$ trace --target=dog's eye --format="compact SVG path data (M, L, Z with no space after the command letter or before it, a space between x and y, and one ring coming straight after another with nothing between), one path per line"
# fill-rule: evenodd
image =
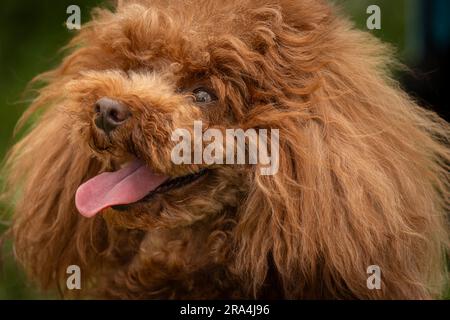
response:
M196 103L203 104L208 104L218 99L217 98L209 89L203 88L198 88L193 91L193 96Z

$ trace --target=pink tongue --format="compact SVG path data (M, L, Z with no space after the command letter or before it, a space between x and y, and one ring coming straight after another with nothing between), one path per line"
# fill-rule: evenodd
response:
M75 199L76 207L83 216L88 217L92 217L104 209L112 206L130 204L139 201L149 193L154 190L168 179L166 176L154 174L145 164L139 161L135 161L125 167L115 172L109 172L103 173L93 178L82 185L77 190Z

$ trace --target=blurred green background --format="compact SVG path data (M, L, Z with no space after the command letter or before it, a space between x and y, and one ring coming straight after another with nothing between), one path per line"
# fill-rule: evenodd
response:
M82 18L82 23L89 20L91 8L105 1L97 0L20 0L2 0L0 6L0 158L4 159L4 154L14 141L12 134L15 124L28 103L24 98L22 94L28 82L36 75L57 65L62 57L58 51L74 33L65 27L65 22L68 16L65 11L69 5L76 4L81 8ZM418 5L421 0L337 0L353 18L359 28L366 29L367 7L372 4L378 4L382 11L382 30L372 32L397 47L401 59L409 65L419 65L423 48L420 43L420 31L411 29L421 24L419 15L415 14L414 6ZM37 293L25 280L22 272L13 262L11 248L11 244L7 243L3 252L3 265L0 271L0 299L25 299L48 298L48 296ZM0 215L0 234L8 227L7 214ZM5 207L0 207L1 212L6 212Z

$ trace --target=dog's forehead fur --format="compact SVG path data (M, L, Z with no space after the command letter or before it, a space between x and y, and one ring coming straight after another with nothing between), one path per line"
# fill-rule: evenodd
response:
M217 0L199 1L135 1L119 1L117 8L113 11L98 8L94 13L94 20L86 26L80 36L85 44L101 52L100 57L106 65L109 60L116 68L119 61L123 68L135 68L141 66L153 68L175 62L194 71L203 70L213 67L219 68L228 61L223 56L228 51L234 51L236 55L228 54L229 59L237 59L248 50L263 52L270 46L276 46L276 29L280 29L283 23L292 21L291 26L300 30L309 30L315 24L319 23L329 15L329 8L317 1L306 0L298 1L247 1L230 0L219 5ZM309 13L314 8L315 15L303 14L309 5Z

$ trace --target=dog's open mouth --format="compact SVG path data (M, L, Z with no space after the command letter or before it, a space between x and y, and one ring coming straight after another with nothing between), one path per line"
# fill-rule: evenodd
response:
M162 184L154 190L149 192L145 197L137 202L131 204L127 204L119 205L112 206L112 208L118 211L125 211L129 209L131 205L138 203L143 203L151 200L156 194L160 194L165 193L174 189L177 189L190 184L196 181L207 173L208 169L202 169L201 171L191 174L171 179L168 180Z
M142 161L135 160L116 172L105 172L89 180L78 188L75 199L78 211L85 217L92 217L106 208L111 207L123 210L129 206L138 202L149 201L155 194L162 193L190 184L206 174L206 170L184 176L171 179L167 176L153 173Z

